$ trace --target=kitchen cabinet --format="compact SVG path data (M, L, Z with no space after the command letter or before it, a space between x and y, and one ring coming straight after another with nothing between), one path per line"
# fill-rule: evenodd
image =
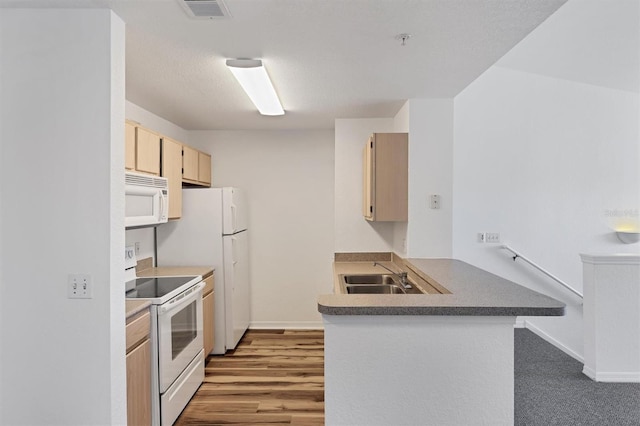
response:
M127 384L127 424L132 425L151 425L151 353L150 330L150 314L148 308L127 320L126 331L126 362Z
M136 145L135 141L136 133L136 127L134 123L129 122L125 122L125 170L135 170L135 155Z
M183 145L183 183L205 186L211 186L211 156L208 154L197 150L187 145Z
M214 293L214 275L212 274L204 278L205 286L203 290L203 330L204 350L205 356L211 353L214 347L214 308L215 304Z
M198 181L205 184L209 186L211 185L211 156L208 154L202 152L198 152Z
M369 138L363 149L363 215L367 221L407 221L408 215L408 133L374 133Z
M181 217L182 209L182 144L167 137L162 137L161 166L161 175L167 178L169 190L169 204L168 219L178 219Z
M148 129L142 127L131 121L125 121L125 169L155 175L160 176L160 135Z
M198 181L198 151L184 144L183 149L183 180L187 181L196 182Z
M156 133L142 127L136 127L136 170L147 173L156 175L160 175L160 136Z

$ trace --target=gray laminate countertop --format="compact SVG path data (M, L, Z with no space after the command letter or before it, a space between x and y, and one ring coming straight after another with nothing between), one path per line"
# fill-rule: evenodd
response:
M526 288L515 283L459 260L451 259L406 259L406 263L417 269L429 278L449 290L451 294L418 294L386 295L364 294L330 294L318 296L318 312L327 315L419 315L454 316L563 316L565 309L565 304L557 300ZM364 274L371 263L362 262ZM352 263L349 270L358 269L357 264Z

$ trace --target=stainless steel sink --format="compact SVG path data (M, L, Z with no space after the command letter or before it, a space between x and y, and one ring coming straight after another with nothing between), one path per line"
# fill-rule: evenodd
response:
M409 289L401 286L398 277L388 274L342 274L340 277L340 283L343 289L344 293L349 294L423 294L423 292L412 283Z
M381 274L371 274L367 275L342 275L344 284L359 285L363 285L380 284L385 285L396 284L393 276L389 275Z
M361 285L346 285L346 289L348 294L406 294L404 289L396 285L370 285L365 284Z

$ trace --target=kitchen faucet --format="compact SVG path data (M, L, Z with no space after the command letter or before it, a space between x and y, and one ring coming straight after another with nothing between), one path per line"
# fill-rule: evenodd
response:
M407 273L403 271L399 273L395 272L382 264L381 264L377 262L373 262L373 266L380 266L399 278L401 286L405 289L411 289L412 285L408 283L407 277Z

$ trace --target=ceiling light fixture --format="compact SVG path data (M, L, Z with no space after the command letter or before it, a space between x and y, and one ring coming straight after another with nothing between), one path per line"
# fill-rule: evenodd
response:
M262 115L276 116L277 115L284 115L284 111L271 81L261 60L247 59L228 59L226 64L256 107Z

